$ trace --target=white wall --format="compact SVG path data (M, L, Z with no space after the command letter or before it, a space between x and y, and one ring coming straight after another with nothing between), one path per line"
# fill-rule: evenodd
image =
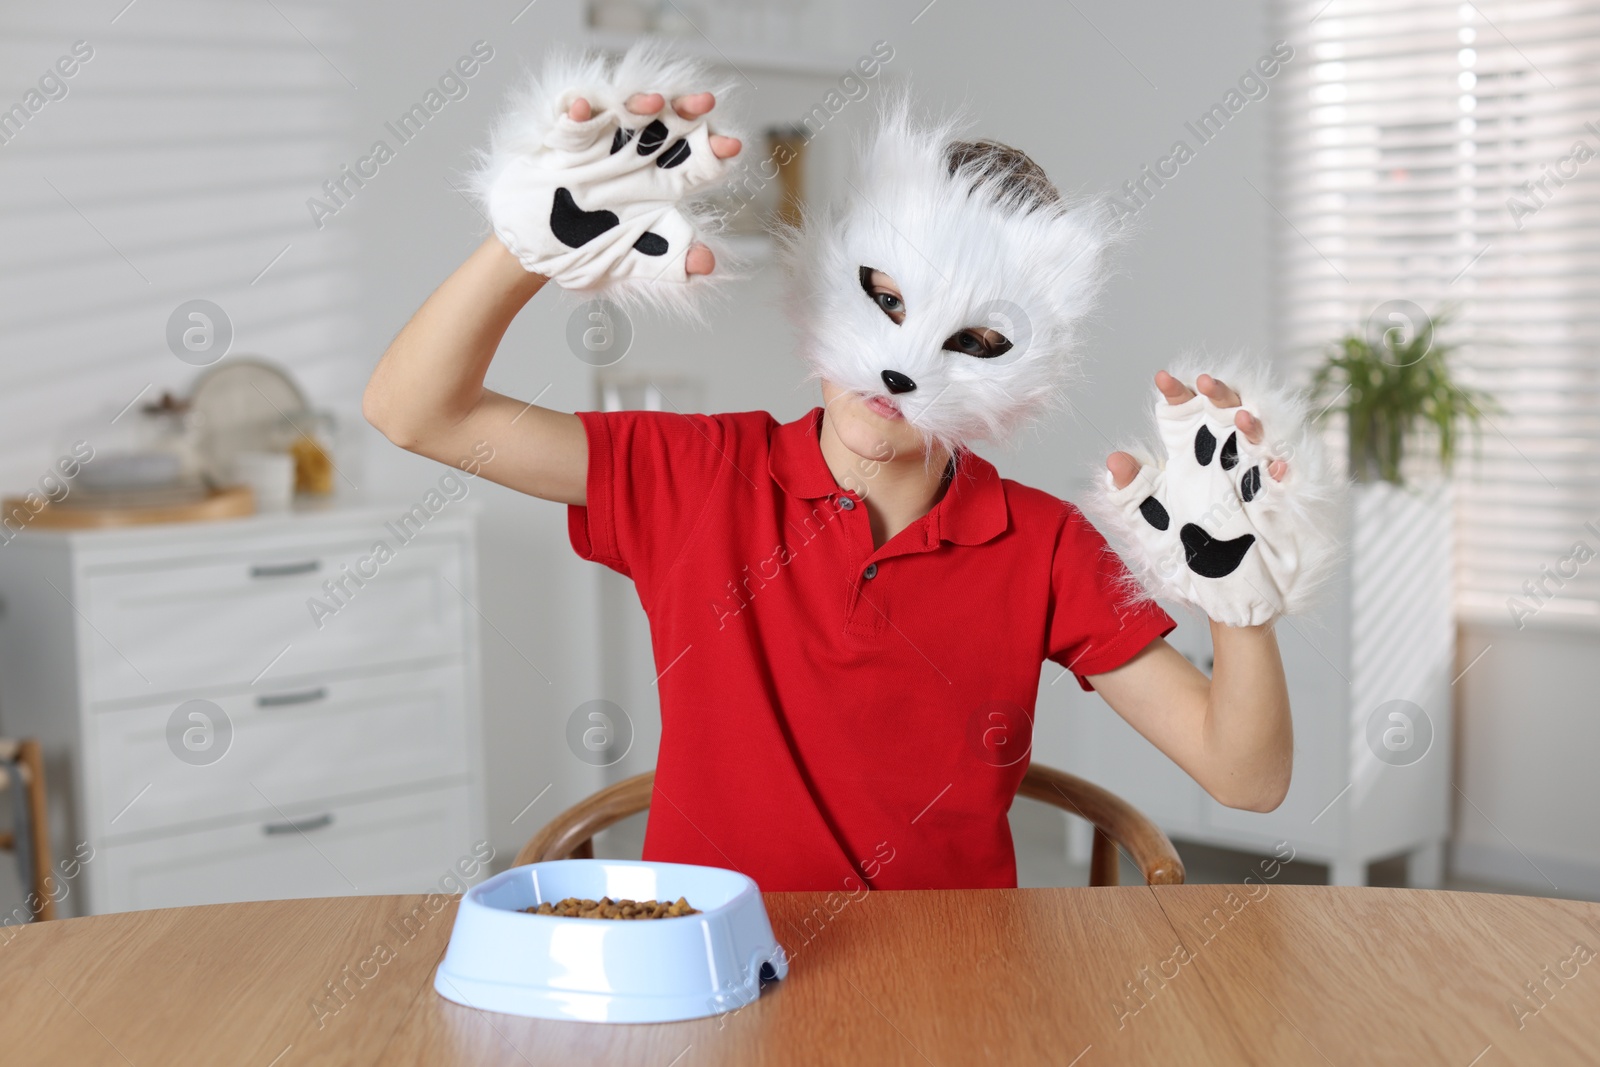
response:
M1508 624L1471 623L1461 627L1458 656L1458 736L1453 862L1457 875L1492 883L1518 886L1536 894L1600 898L1600 787L1594 765L1600 746L1600 640L1592 629L1563 628L1534 622L1521 632Z

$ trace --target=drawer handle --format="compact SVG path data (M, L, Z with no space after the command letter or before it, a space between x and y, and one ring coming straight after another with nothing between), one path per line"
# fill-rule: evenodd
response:
M281 564L261 564L250 566L250 576L255 579L271 578L291 576L316 572L320 569L320 560L314 559L297 562Z
M328 692L327 687L319 687L312 689L296 692L269 694L262 694L257 697L257 705L262 708L281 707L313 703L326 699Z
M292 833L303 833L324 828L332 824L334 820L334 814L330 812L303 819L263 824L263 830L266 835L278 835Z

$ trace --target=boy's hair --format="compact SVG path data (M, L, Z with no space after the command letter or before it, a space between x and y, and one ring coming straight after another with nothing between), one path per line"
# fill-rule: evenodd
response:
M985 179L998 178L1002 195L1009 202L1028 211L1044 208L1060 203L1060 194L1039 164L1021 150L993 140L955 140L946 144L945 157L949 174L953 176L960 170L966 169L976 183Z

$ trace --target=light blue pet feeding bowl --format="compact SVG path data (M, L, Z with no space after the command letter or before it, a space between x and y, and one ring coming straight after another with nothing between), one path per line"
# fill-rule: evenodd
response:
M435 991L451 1001L482 1010L530 1017L578 1021L649 1023L693 1019L734 1010L757 999L762 978L784 978L788 971L786 954L775 938L758 887L752 879L731 870L681 864L599 860L561 860L514 867L468 890L461 900L445 956L435 975ZM571 897L596 900L604 898L673 901L683 897L702 914L651 920L600 920L527 914L523 908Z

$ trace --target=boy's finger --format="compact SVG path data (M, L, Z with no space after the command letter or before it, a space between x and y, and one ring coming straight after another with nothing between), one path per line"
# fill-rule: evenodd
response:
M1275 481L1282 481L1287 471L1287 462L1281 459L1272 461L1268 466L1268 472Z
M1193 398L1196 394L1176 378L1163 369L1155 375L1155 384L1170 404L1176 405L1184 403Z
M592 107L585 97L577 97L569 108L568 115L573 121L580 122L588 121L592 116Z
M693 243L686 254L685 261L685 272L690 275L709 275L714 270L715 260L712 252L706 245Z
M1114 487L1118 489L1123 489L1132 482L1139 472L1140 466L1139 462L1129 453L1119 451L1109 454L1107 461L1107 469L1111 473Z
M641 115L650 115L659 112L665 105L665 100L661 93L638 93L629 98L626 105L629 111Z
M714 157L721 159L726 159L738 154L742 147L740 140L736 138L714 134L709 136L709 141Z
M701 92L680 97L673 101L673 106L678 115L685 119L695 119L711 111L715 105L715 96L709 92Z
M1207 374L1201 374L1197 379L1196 385L1199 391L1208 397L1216 406L1224 408L1235 407L1241 405L1241 399L1231 387Z
M1262 443L1263 437L1263 426L1258 418L1246 411L1238 411L1235 416L1234 423L1252 445L1258 445Z

